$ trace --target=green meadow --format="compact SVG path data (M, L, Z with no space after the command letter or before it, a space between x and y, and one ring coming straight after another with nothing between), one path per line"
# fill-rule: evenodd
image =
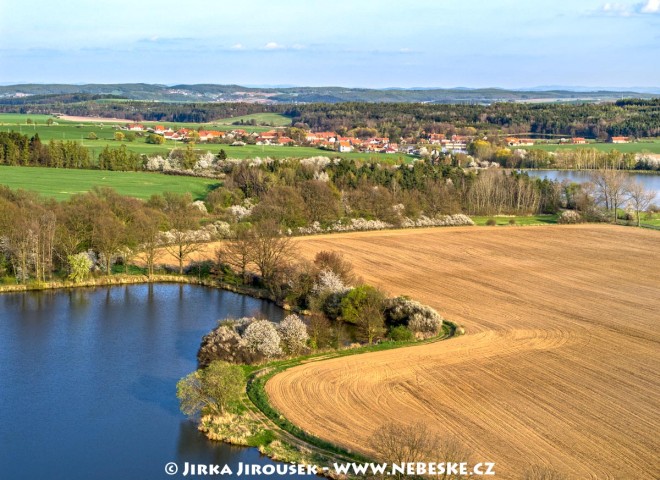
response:
M152 194L159 194L167 191L179 193L190 192L195 199L203 199L214 188L219 184L217 180L192 177L168 175L158 173L63 169L32 167L20 167L0 166L0 184L5 185L13 189L21 189L34 191L46 197L63 200L73 195L91 190L94 186L111 187L121 194L147 200Z
M237 122L242 122L247 123L254 121L258 124L262 124L270 126L291 126L291 118L280 114L272 113L259 113L216 120L212 123L224 124L228 125Z
M608 152L615 150L625 153L660 153L660 139L646 139L643 141L633 142L624 144L602 143L591 143L580 145L576 145L570 144L566 145L552 144L541 144L519 148L532 149L538 149L547 151L558 152L564 150L589 149L595 149L602 152Z
M31 136L37 133L43 142L54 140L74 140L89 148L95 158L106 146L117 147L123 144L130 150L140 154L166 156L171 149L177 147L185 148L186 144L170 140L161 145L145 144L146 132L138 132L144 136L138 136L131 142L125 140L121 142L114 140L115 126L124 125L130 121L101 123L89 122L71 122L46 115L0 114L0 131L16 131L25 135ZM313 147L285 146L267 146L255 145L233 146L222 144L199 143L194 146L200 152L218 153L223 148L229 158L241 159L259 157L281 158L323 156L337 157L378 162L394 163L398 161L410 162L415 156L402 154L342 153L321 150ZM145 125L162 125L178 128L196 129L202 126L207 129L228 130L240 128L250 132L261 132L270 128L245 125L238 126L220 125L220 121L204 124L160 122L139 122ZM46 123L50 117L55 122L50 126ZM98 139L92 140L88 139L92 132ZM31 119L33 124L27 124L27 118ZM272 116L276 114L259 114Z
M489 219L495 220L497 226L512 225L511 220L514 220L513 225L527 226L532 225L539 225L556 224L558 219L558 215L536 214L538 215L522 216L471 216L470 218L479 226L486 226Z

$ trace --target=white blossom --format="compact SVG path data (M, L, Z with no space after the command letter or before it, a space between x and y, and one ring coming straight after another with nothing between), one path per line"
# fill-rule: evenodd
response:
M350 288L346 286L341 278L333 271L329 269L324 269L319 274L317 280L314 284L311 292L316 295L329 294L337 293L342 294L346 293Z
M280 346L281 339L273 323L267 320L258 320L249 324L245 330L243 337L247 347L252 352L260 354L269 359L282 355L282 350Z
M203 201L199 200L197 200L192 202L192 206L193 206L203 213L208 213L206 206Z
M443 321L442 317L432 308L419 302L418 302L402 296L387 300L386 314L394 324L407 324L409 329L414 332L418 333L435 335L440 331Z
M573 210L566 210L561 213L557 223L564 224L573 224L581 222L582 218L578 212Z
M277 327L277 331L280 337L283 350L291 354L296 354L305 350L307 341L309 338L306 325L297 315L293 314L286 317Z
M407 217L402 220L401 225L404 228L422 227L441 226L454 226L475 225L471 218L463 214L456 214L454 215L439 216L434 218L427 217L423 215L414 220Z

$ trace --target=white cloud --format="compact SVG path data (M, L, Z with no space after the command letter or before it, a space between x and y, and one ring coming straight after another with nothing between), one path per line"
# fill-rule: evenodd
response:
M272 41L265 44L264 49L269 50L281 49L285 47L275 42L272 42Z
M647 0L644 2L630 5L628 4L613 2L608 2L602 5L602 6L596 13L612 16L620 16L625 17L636 16L642 14L660 14L660 0Z
M231 48L231 49L236 50L243 50L245 47L240 43L235 43Z
M631 15L630 7L631 6L619 3L608 2L601 7L600 12L607 15L616 16L624 16L626 17Z
M641 8L639 9L640 13L660 13L660 0L647 0L646 4L640 4Z

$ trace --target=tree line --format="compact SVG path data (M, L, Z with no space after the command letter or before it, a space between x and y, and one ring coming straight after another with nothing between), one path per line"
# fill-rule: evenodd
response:
M58 140L52 140L47 143L42 143L38 133L31 137L13 131L9 132L0 132L0 165L19 166L34 166L56 168L87 169L94 169L124 171L135 171L142 170L146 160L140 155L127 149L125 145L115 148L107 146L99 154L98 158L94 159L90 150L76 141Z
M583 185L533 178L525 174L493 167L479 170L421 161L406 165L388 165L322 157L278 160L227 160L211 156L201 160L219 181L217 186L202 200L193 201L192 196L167 193L143 201L120 195L110 189L96 188L61 202L42 198L31 192L0 188L0 276L10 276L22 281L31 280L46 281L54 275L75 275L72 266L85 263L75 255L87 254L97 272L110 274L115 263L127 267L139 252L147 275L153 273L165 248L182 274L192 253L201 242L220 237L233 239L237 248L227 261L244 279L248 270L259 272L259 282L276 293L281 283L278 269L273 266L278 257L278 239L304 234L403 227L472 224L466 215L523 215L558 212L562 209L576 209L583 220L608 220L626 204L638 214L650 208L653 200L641 186L627 183L625 172L610 169L599 171L592 183Z
M135 101L111 102L84 101L76 103L38 104L18 106L0 105L0 111L38 114L63 113L71 115L113 117L136 121L202 122L257 113L278 113L292 117L291 125L305 125L315 130L330 130L343 134L355 128L374 128L382 135L393 139L412 137L417 138L424 133L459 133L461 129L472 128L479 132L530 133L541 135L579 136L604 140L613 136L651 137L660 136L660 99L625 99L612 103L539 103L447 104L354 102L271 105L244 103L166 103Z

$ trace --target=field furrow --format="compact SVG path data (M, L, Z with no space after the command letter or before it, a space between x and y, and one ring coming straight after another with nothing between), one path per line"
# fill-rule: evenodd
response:
M444 316L466 327L467 335L444 342L309 363L280 373L268 382L267 390L274 406L297 425L326 440L372 455L369 438L379 426L388 421L427 423L443 436L456 435L472 448L475 461L496 461L498 478L519 478L530 464L546 464L574 478L659 478L660 469L657 427L660 423L660 235L652 231L603 225L586 225L562 227L498 228L459 228L341 234L297 239L297 244L309 259L320 250L341 250L367 282L394 294L405 294L437 308Z

